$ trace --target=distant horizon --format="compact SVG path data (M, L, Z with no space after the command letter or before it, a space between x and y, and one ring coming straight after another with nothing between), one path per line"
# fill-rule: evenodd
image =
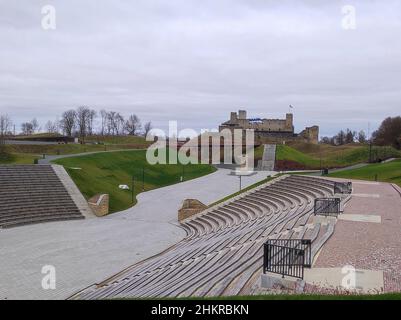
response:
M51 134L56 132L48 132L45 127L47 121L59 121L60 117L56 117L56 119L50 119L48 118L45 122L41 122L37 117L34 117L17 125L14 121L13 121L11 133L17 135L25 135L21 129L22 123L31 121L34 119L38 120L40 127L38 131L34 134L43 134L47 133ZM345 130L349 129L357 133L360 131L364 131L368 139L374 131L378 129L378 127L373 129L368 127L357 130L347 127L339 127L337 131L332 134L323 134L319 131L319 140L323 137L332 137L336 135L341 130ZM218 131L218 128L221 123L218 123L215 127L205 128L201 128L200 131L181 124L177 122L178 126L178 130L193 129L191 130L199 131L199 135L203 130L210 131ZM161 123L162 125L158 127L154 126L154 121L148 119L140 119L142 124L148 121L152 122L152 128L167 131L169 121L177 121L175 120L167 120L164 124L159 121L155 121ZM95 130L93 135L101 135L100 129L100 125L99 120L97 115L95 122ZM306 128L301 128L297 132L296 128L293 132L297 134ZM12 121L13 120L11 114L5 113L3 115L8 115ZM310 127L314 125L319 126L319 124L310 124L305 127ZM289 113L293 114L295 118L294 112L288 112L288 111L283 114ZM60 130L56 133L63 134L62 130ZM226 119L221 122L229 120L229 114ZM269 117L263 116L259 116L261 119ZM95 109L99 115L100 110ZM259 118L251 116L253 117L248 117L248 119L253 118ZM129 135L131 134L125 133L124 135ZM109 111L117 111L115 110L106 110ZM385 119L383 118L379 124ZM295 127L299 127L294 123ZM104 134L104 136L108 136L108 134ZM280 119L279 117L273 119ZM14 132L14 125L15 127L15 133ZM76 127L75 131L78 129Z

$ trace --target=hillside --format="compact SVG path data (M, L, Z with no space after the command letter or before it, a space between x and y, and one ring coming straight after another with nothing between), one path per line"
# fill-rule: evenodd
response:
M1 153L0 156L0 164L33 164L35 159L39 157L31 154L10 153Z
M378 181L394 183L401 186L401 160L396 160L390 162L384 163L380 163L370 164L366 166L361 168L343 171L337 172L328 175L332 177L355 179L368 180L373 181L377 178Z
M276 158L276 167L278 170L295 169L319 169L322 167L334 168L343 167L364 162L368 162L369 158L369 145L351 144L340 146L334 146L323 144L292 143L285 145L277 145ZM401 157L401 152L391 147L372 146L372 159L387 159L393 157ZM262 157L263 151L263 145L255 149L255 159L256 161Z
M151 165L146 162L146 150L136 150L134 151L126 151L107 153L101 153L84 156L67 158L56 160L55 163L63 165L78 187L87 199L99 193L108 193L110 196L110 211L114 212L126 209L132 205L132 195L130 190L122 190L117 187L121 184L125 184L131 187L133 175L135 179L134 191L135 195L134 203L136 203L136 195L141 192L143 186L146 191L180 182L182 174L185 180L196 178L213 172L217 169L209 165L182 165L178 164L174 165L170 164L162 165ZM145 182L143 183L143 168L144 170Z
M109 136L93 135L85 138L85 142L89 143L88 142L104 144L109 145L127 145L146 146L151 144L153 142L150 142L146 141L145 137L141 136L132 136L128 135L120 136Z
M24 144L6 145L4 146L7 156L0 157L0 164L25 163L33 163L34 158L41 158L43 154L50 155L55 155L76 154L89 152L134 149L145 149L152 143L147 141L146 141L144 137L138 136L90 136L85 139L86 144L76 144L72 143L64 144ZM32 135L32 139L40 137L48 137L48 134L38 134ZM26 137L20 136L18 140L30 140Z
M35 133L37 134L25 135L20 135L12 136L11 139L14 140L29 140L42 139L58 137L62 137L64 136L58 133Z

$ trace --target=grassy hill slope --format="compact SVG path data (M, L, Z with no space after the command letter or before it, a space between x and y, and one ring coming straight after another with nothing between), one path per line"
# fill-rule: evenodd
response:
M322 144L317 145L304 143L292 143L285 145L277 145L276 158L277 162L276 165L279 170L288 169L320 169L320 166L329 168L350 166L358 163L367 162L369 158L369 145L352 144L341 146L333 146ZM375 159L386 159L392 157L401 157L401 152L391 147L384 147L374 146L372 149L372 157ZM261 159L263 152L263 145L255 149L255 159Z
M136 136L90 136L85 139L86 144L76 144L72 143L66 144L46 144L42 145L38 144L25 144L5 145L4 147L7 156L0 157L0 164L19 164L21 163L32 164L35 158L41 158L43 154L50 155L55 155L76 154L90 152L135 149L145 149L152 143L147 141L146 141L144 137ZM19 140L33 137L48 137L50 134L38 134L26 137L18 137Z
M380 163L370 164L366 166L361 168L343 171L338 172L330 174L328 176L343 178L357 179L374 181L377 175L378 181L394 183L401 186L401 160L396 160L386 163Z
M11 153L3 153L1 154L0 155L0 165L3 164L32 164L34 163L34 159L38 158L39 157L31 154Z
M110 211L114 212L129 208L132 204L132 199L131 190L122 190L117 187L121 184L125 184L131 187L132 180L132 176L136 177L134 186L135 196L134 203L136 203L136 195L142 191L142 168L145 172L145 177L144 190L146 191L180 182L180 178L184 171L184 180L189 180L195 178L214 172L215 168L209 165L181 165L165 164L149 165L146 160L146 150L136 150L134 151L126 151L96 154L84 156L67 158L56 160L55 163L63 165L78 187L87 199L98 193L108 193L110 196Z

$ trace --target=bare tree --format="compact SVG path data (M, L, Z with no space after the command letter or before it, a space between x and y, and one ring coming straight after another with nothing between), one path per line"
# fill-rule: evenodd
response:
M152 128L152 124L150 120L149 122L146 122L144 126L144 136L146 137Z
M89 135L93 135L94 124L94 120L97 116L97 114L95 110L90 110L88 114L87 125L88 129L88 133Z
M358 142L361 143L366 143L367 140L365 132L362 129L358 134Z
M107 112L105 111L103 115L105 118L103 131L107 133L107 135L120 135L124 133L124 126L125 122L124 118L120 113L113 111Z
M34 130L32 122L25 122L21 124L21 130L23 135L32 135L34 132Z
M29 122L25 122L21 124L21 130L24 135L31 135L35 133L40 131L40 126L36 118L34 118Z
M139 118L134 114L132 114L128 119L125 124L125 128L129 135L137 135L138 133L141 129L141 123Z
M345 136L345 142L346 144L353 143L355 140L356 132L351 130L347 128Z
M117 128L116 127L116 114L118 114L114 111L111 111L107 113L107 134L110 135L115 135L116 133Z
M63 131L64 134L68 136L72 136L73 134L74 129L76 125L76 111L74 110L67 110L69 111L65 111L62 115L62 119L60 121L60 126Z
M0 156L5 154L6 152L5 145L4 147L5 141L5 137L10 133L11 125L12 127L12 122L10 118L7 114L3 115L0 115Z
M31 122L32 126L33 133L35 133L39 132L41 128L39 124L39 123L35 117Z
M11 130L12 122L10 117L6 114L2 115L0 115L0 136L3 137L9 134Z
M78 131L80 137L83 138L88 134L88 127L90 116L90 110L87 106L82 106L77 109L76 114L78 116L76 116Z
M331 137L330 137L325 136L321 138L320 142L325 144L334 145L334 139Z
M116 134L118 135L122 135L124 132L124 123L125 121L123 116L119 113L117 113L115 117Z
M58 133L59 131L59 123L58 121L54 121L54 122L49 120L45 125L45 128L48 133Z
M346 140L346 133L342 130L340 130L338 134L334 137L335 140L335 144L338 145L344 145Z
M100 132L102 136L104 136L106 132L106 128L108 116L108 114L106 110L102 109L100 112L101 118L101 132Z

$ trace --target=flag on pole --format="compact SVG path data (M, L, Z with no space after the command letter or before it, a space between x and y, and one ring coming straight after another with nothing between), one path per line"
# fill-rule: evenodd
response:
M291 105L288 106L290 107L288 108L293 109L293 106Z

